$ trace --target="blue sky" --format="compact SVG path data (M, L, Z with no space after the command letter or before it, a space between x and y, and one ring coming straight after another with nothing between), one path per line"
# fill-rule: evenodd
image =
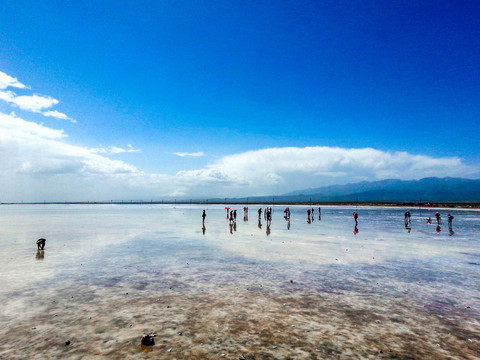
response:
M277 194L307 187L394 177L409 179L434 176L480 177L479 135L480 95L480 3L476 1L161 1L15 1L0 3L0 73L0 103L2 175L2 192L9 201L151 198L170 196L227 196ZM33 124L39 125L26 136L23 132Z

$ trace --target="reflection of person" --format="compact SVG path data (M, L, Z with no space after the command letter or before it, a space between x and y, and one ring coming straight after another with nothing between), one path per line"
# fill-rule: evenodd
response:
M44 258L44 250L37 250L36 257L37 260L43 260Z
M356 224L353 231L354 235L358 234L359 230L358 229L357 224Z
M206 229L205 225L203 222L202 231L203 235L205 235Z
M270 226L267 222L266 235L269 236L271 232L270 227Z
M262 229L262 224L260 216L258 219L258 228L261 229Z
M453 228L451 223L450 222L448 226L449 232L449 236L452 236L454 233Z
M321 209L319 206L318 211L319 215L317 216L319 216L319 220L321 220Z
M39 250L44 250L45 245L46 241L46 239L42 238L41 238L36 241L38 251Z

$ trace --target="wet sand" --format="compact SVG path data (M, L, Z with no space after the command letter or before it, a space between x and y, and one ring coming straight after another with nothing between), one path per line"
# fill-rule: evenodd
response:
M476 232L477 214L457 215L456 234L451 237L445 232L437 234L432 227L423 227L423 218L414 218L413 231L407 234L400 224L382 231L378 218L387 223L402 212L398 210L374 210L360 214L360 233L353 236L349 209L325 209L322 220L306 225L302 208L292 214L292 228L287 231L280 210L274 216L270 236L257 226L257 218L250 209L250 222L237 221L237 231L231 234L222 209L208 209L206 233L202 234L199 208L189 207L184 209L78 209L51 209L2 214L1 220L11 219L5 231L11 241L0 294L3 309L0 313L0 359L93 358L132 359L477 359L480 354L480 255ZM33 234L44 222L50 231L43 257L31 246ZM141 335L155 333L155 347L140 346Z

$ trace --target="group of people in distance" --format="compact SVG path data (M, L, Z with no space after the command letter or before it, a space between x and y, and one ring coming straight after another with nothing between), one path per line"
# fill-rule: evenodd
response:
M437 225L441 225L442 223L441 218L441 214L438 212L436 212L435 216L437 223ZM448 214L448 224L451 225L453 221L454 217L450 214ZM426 219L426 222L429 224L431 224L431 219L430 217Z
M450 214L447 215L448 223L449 234L451 237L454 233L453 228L453 222L454 216L453 216ZM435 216L437 223L436 231L439 232L441 231L441 226L440 226L442 223L441 214L438 212L436 212ZM426 219L427 224L431 224L432 220L430 217Z
M264 212L263 210L264 216L264 218L267 223L267 227L269 227L271 225L272 217L272 208L265 208ZM258 212L258 216L260 220L261 217L262 211L262 208L259 208L257 212Z
M272 219L272 208L267 208L264 209L260 208L257 210L258 214L259 227L261 228L261 218L263 213L267 226L267 231L270 227ZM230 207L226 207L227 219L229 219L231 227L236 226L237 210L231 210ZM411 213L407 210L404 215L404 224L406 229L410 232L411 228ZM310 223L314 220L315 208L307 208L307 222ZM448 213L448 227L450 236L454 234L452 221L453 223L454 216ZM353 211L353 218L355 222L354 235L358 234L358 219L359 215L357 211ZM441 214L437 211L435 215L437 223L436 231L441 232ZM288 206L284 211L284 218L288 223L287 227L290 228L290 210ZM204 209L202 215L203 232L205 235L205 224L206 212ZM244 221L248 221L248 207L244 207ZM318 213L319 220L321 220L321 209L319 206ZM426 220L427 224L431 224L432 220L430 216Z

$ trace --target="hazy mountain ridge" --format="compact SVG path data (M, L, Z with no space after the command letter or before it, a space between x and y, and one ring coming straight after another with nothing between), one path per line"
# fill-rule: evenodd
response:
M480 201L480 179L468 179L447 177L443 178L430 177L417 180L404 180L390 179L372 182L361 182L342 185L335 185L311 189L299 190L285 194L279 197L296 198L303 200L322 201L362 201L409 201L418 202L421 198L423 202L434 201L461 202Z

